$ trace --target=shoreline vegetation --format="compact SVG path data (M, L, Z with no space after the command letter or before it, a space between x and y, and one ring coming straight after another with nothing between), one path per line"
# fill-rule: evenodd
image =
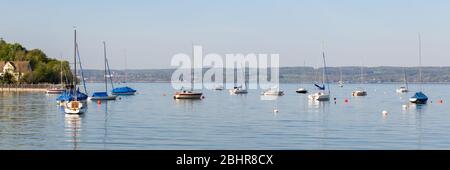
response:
M0 61L1 65L0 72L0 84L58 84L61 82L61 78L66 82L70 82L72 73L68 61L61 61L48 57L43 51L39 49L35 49L29 50L24 47L18 43L9 43L0 38ZM62 68L63 76L61 76L61 70Z

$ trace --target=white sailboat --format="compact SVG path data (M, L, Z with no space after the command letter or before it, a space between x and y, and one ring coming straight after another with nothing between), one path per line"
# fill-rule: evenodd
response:
M270 88L264 91L263 94L263 95L268 96L280 96L284 95L284 91L279 89L276 85L275 87Z
M325 83L327 83L328 84L326 68L325 51L323 51L322 54L324 66L323 68L322 81L322 86L315 84L319 89L320 91L315 93L308 96L309 99L315 101L329 101L330 99L330 89L328 85L328 94L326 91Z
M338 83L339 88L340 87L343 87L344 85L343 77L342 68L341 67L339 68L340 72L340 79Z
M73 97L74 99L70 101L65 103L64 108L65 113L70 114L81 114L85 113L87 109L87 105L78 100L78 91L76 87L77 85L77 41L77 33L75 28L74 33L74 69L73 86L74 88L72 89L73 91L74 96Z
M233 89L229 90L230 94L246 94L248 93L247 89L247 85L246 88L243 88L242 83L240 86L237 86L235 81L235 84L235 85ZM243 68L243 73L242 77L243 75L243 79L244 83L243 84L246 84L245 81L246 83L245 78L245 68ZM237 73L235 73L236 77L235 75L235 80L237 79ZM237 72L237 68L235 71Z
M60 87L55 87L47 89L46 93L49 94L61 94L66 90L65 87L65 83L63 81L63 61L61 56L60 67Z
M360 87L356 89L357 90L352 91L352 96L367 96L367 92L361 87ZM364 82L364 74L363 67L361 67L360 80L361 78L361 85L362 87L362 85Z
M296 92L297 93L301 94L305 94L309 92L308 91L306 88L301 87L297 89ZM306 62L304 62L304 67L302 68L306 69ZM300 80L299 84L302 84L302 78L300 78ZM304 75L303 73L302 75Z
M403 68L404 76L404 81L405 85L400 87L396 90L398 94L399 93L405 93L409 92L409 90L408 85L406 72L405 68Z

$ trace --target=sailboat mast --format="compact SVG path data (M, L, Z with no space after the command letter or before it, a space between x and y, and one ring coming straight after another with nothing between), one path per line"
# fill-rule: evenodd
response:
M128 80L126 79L128 79L127 64L127 53L125 49L125 80L123 81L128 82Z
M63 63L62 58L63 58L61 54L60 65L60 83L62 87L63 85Z
M422 34L418 33L419 47L419 74L420 88L421 92L422 90L422 86L423 82L422 75L422 50L421 35Z
M193 69L194 65L194 58L195 60L194 51L194 45L192 42L192 57L193 61L192 59L191 70L191 91L195 90L194 89L194 67Z
M78 97L76 88L77 82L77 63L76 65L77 61L76 59L77 57L76 58L77 50L77 32L75 27L74 30L74 72L73 83L74 97L76 102L77 98L77 95Z
M360 73L361 84L364 84L364 82L363 69L364 69L363 66L361 66Z
M403 68L404 74L404 80L406 89L409 89L408 84L407 77L406 70L407 69Z
M103 41L104 53L104 76L105 86L105 90L106 94L108 92L107 79L107 67L106 63L107 65L106 50L106 43L107 42Z

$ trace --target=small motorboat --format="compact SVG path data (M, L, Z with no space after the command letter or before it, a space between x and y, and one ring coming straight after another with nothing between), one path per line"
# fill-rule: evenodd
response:
M242 88L242 86L238 86L240 87L234 87L234 89L232 89L229 91L231 95L232 94L247 94L248 93L247 89Z
M117 96L115 95L108 95L107 92L94 92L92 96L88 98L90 99L88 100L116 100Z
M61 94L66 90L63 88L49 88L51 89L47 89L46 94Z
M304 88L298 88L300 89L296 90L296 93L304 94L309 93L307 92L309 91Z
M428 100L428 97L422 92L416 92L414 96L413 96L408 100L412 103L419 104L426 104Z
M356 91L352 91L352 96L367 96L367 92L363 90L354 90Z
M330 95L323 92L319 92L312 94L307 97L311 100L318 101L329 101L330 99Z
M339 81L338 84L339 87L344 87L344 85L343 81Z
M408 88L404 87L401 87L397 89L396 92L399 93L405 93L409 92Z
M202 99L202 97L203 93L199 92L197 92L186 90L181 90L183 91L176 92L174 96L174 99Z
M136 90L131 88L127 86L126 87L122 87L114 88L112 91L112 95L133 95L138 91Z

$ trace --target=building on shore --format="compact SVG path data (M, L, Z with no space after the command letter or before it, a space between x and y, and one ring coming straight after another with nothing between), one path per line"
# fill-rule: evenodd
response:
M0 77L3 77L5 73L8 73L12 75L16 81L20 80L24 75L25 74L31 72L32 70L31 66L29 61L0 61Z

